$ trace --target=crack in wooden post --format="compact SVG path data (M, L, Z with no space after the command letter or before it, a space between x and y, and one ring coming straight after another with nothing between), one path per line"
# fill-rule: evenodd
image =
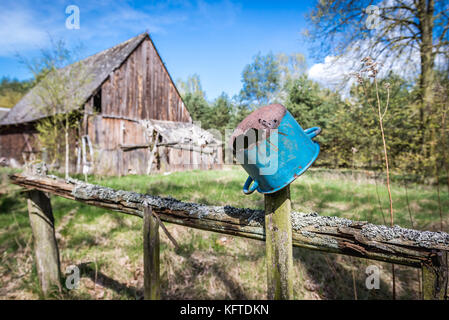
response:
M145 206L143 212L143 233L144 253L143 251L144 259L144 300L160 300L160 250L159 227L159 223L157 218L153 216L152 210L152 206Z
M44 296L50 295L53 290L61 291L61 280L59 252L55 236L54 219L50 199L44 192L36 190L30 190L27 194L28 209L30 222L34 241L34 251L36 267L40 286Z
M265 223L266 245L267 273L268 295L268 299L283 300L289 300L293 299L293 262L292 239L292 226L290 214L291 210L290 187L288 186L272 194L265 194Z

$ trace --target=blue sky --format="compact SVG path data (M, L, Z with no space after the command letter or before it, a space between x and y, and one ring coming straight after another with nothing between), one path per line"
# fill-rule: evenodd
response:
M18 62L16 52L29 59L39 55L39 49L48 47L50 35L53 39L64 39L70 48L83 44L84 49L78 54L82 57L88 56L117 44L148 29L170 73L175 80L179 78L186 79L189 74L199 74L208 99L212 100L224 91L231 96L238 93L241 87L241 73L245 65L251 62L253 56L258 53L278 52L291 53L300 52L306 56L309 66L319 62L311 59L307 44L301 36L301 31L306 27L305 14L313 4L313 0L282 1L233 1L229 0L211 1L200 0L184 1L175 0L165 1L10 1L0 0L0 77L6 76L25 80L31 76L25 67ZM67 5L77 5L80 10L80 30L70 30L65 27L65 21L68 16L65 12Z

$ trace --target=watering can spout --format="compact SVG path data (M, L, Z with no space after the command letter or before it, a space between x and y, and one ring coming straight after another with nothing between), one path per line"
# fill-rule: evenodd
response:
M231 137L230 145L237 160L249 175L243 187L243 192L248 195L256 191L265 194L273 193L287 186L309 168L318 156L320 149L319 144L312 139L322 132L320 127L313 127L303 130L286 108L278 103L260 108L254 111L239 124Z

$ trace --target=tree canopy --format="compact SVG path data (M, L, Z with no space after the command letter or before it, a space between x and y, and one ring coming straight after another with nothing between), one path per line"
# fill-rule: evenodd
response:
M26 81L20 81L16 79L12 79L5 77L3 77L0 82L0 107L5 108L12 108L23 96L32 86L32 80Z
M252 106L262 106L268 104L272 101L275 94L278 90L280 86L280 71L279 64L275 56L271 53L264 56L258 53L254 58L252 63L248 64L244 69L242 73L242 89L240 93L241 100L245 103Z

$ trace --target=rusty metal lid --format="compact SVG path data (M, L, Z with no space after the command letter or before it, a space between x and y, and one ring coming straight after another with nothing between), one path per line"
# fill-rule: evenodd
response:
M254 111L245 118L237 127L234 131L230 139L229 143L229 147L234 150L234 142L237 137L242 135L246 135L247 132L252 129L255 130L264 130L268 139L270 135L271 130L278 128L281 121L286 114L287 110L283 105L279 104L272 104L260 108Z

